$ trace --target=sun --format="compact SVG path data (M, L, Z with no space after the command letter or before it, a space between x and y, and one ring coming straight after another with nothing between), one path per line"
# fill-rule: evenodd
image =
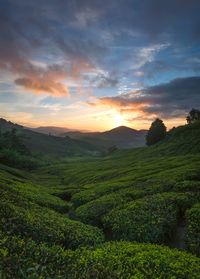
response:
M124 120L121 114L115 114L113 118L114 122L114 125L117 126L122 126L124 124Z

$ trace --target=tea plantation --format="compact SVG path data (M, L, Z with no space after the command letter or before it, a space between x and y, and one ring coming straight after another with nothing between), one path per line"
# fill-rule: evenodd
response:
M120 279L132 278L139 279L173 279L200 279L200 124L196 123L173 129L164 141L150 147L122 151L118 151L107 157L92 157L68 158L51 162L29 172L1 164L0 169L0 279L23 278L38 278L101 279L105 278Z

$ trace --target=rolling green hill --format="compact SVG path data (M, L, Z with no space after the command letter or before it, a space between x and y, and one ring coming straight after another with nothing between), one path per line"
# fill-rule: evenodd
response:
M105 278L122 279L129 278L196 279L200 278L200 141L200 122L176 128L169 132L165 140L153 146L129 150L117 151L112 155L102 158L66 158L60 161L28 173L17 169L0 165L0 216L0 273L2 278L65 278L74 279Z

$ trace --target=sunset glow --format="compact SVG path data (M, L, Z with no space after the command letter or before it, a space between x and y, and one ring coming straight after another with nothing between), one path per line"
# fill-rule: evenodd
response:
M122 116L123 115L117 114L115 115L114 116L114 124L113 122L114 125L112 126L117 126L115 127L120 126L126 125L125 124L125 122Z
M158 116L164 120L168 128L185 123L185 116L190 109L200 103L200 48L198 32L199 24L198 1L184 1L184 5L180 6L180 1L168 1L163 5L158 5L159 1L151 0L139 1L136 5L135 1L101 1L100 6L98 1L71 1L12 1L3 1L1 6L0 19L0 116L27 126L44 126L53 125L86 130L105 130L120 125L124 125L139 129L148 128L153 120ZM159 19L159 25L156 21L157 15L162 15ZM190 22L183 20L186 15Z

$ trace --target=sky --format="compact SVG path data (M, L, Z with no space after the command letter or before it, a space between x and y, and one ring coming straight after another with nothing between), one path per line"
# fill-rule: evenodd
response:
M100 131L107 130L117 126L124 125L137 129L147 129L156 117L162 118L168 128L184 124L186 115L193 107L200 110L200 0L64 0L0 0L0 117L31 127L44 126L57 126L83 130Z

